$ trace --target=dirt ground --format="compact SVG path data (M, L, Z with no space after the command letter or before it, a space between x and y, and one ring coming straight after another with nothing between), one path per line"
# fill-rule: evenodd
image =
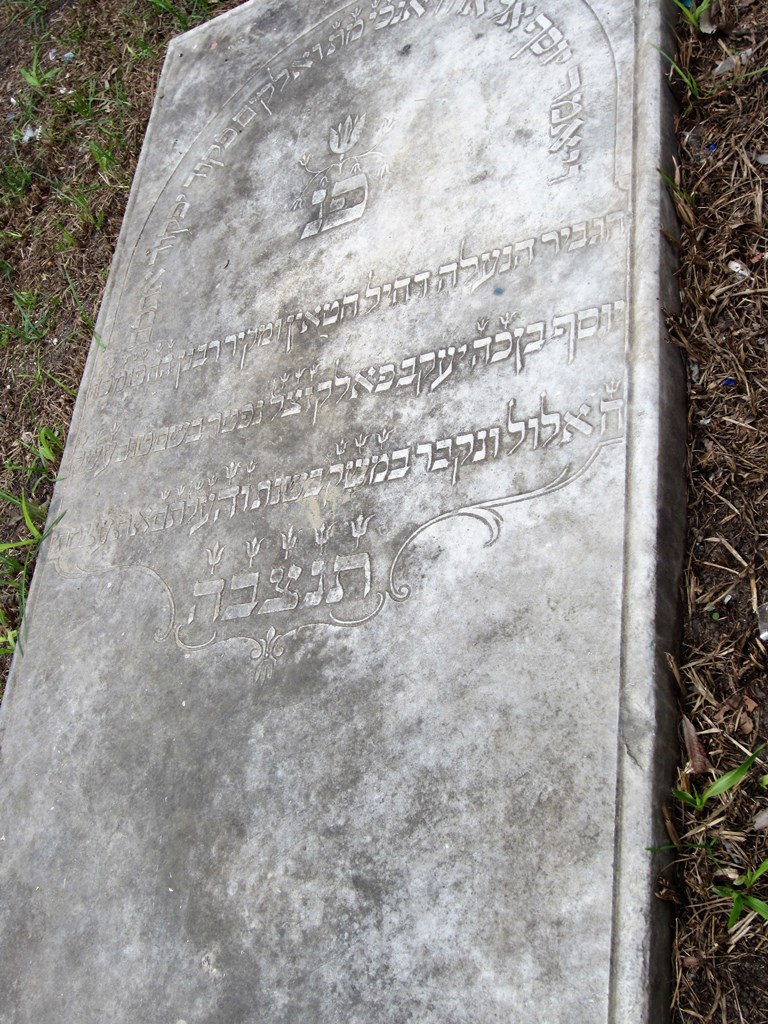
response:
M760 637L758 611L768 597L768 325L763 310L768 291L768 249L763 193L768 176L768 8L765 0L724 0L710 5L691 3L680 16L678 52L663 59L681 106L675 125L680 148L676 179L668 181L680 217L680 314L668 317L671 337L687 356L689 391L689 526L684 587L685 632L675 671L682 719L680 768L665 812L675 862L659 881L659 897L677 905L675 1024L768 1024L768 758L763 754L736 776L727 776L768 738L767 642ZM23 638L22 612L34 556L43 532L46 508L151 104L165 44L178 30L237 5L236 0L212 3L201 0L5 0L0 8L0 615L0 679L6 675L13 646Z
M685 22L679 29L680 47L669 75L682 105L677 127L680 172L674 187L682 231L680 257L681 316L670 318L671 335L687 354L689 386L689 485L687 561L683 592L685 627L678 674L681 711L687 718L678 788L704 790L766 741L768 705L765 642L761 639L757 612L768 599L767 523L768 331L764 308L768 282L764 189L768 173L768 6L743 0L718 5L698 28ZM673 800L671 837L678 847L676 865L659 887L661 894L677 902L677 1021L768 1023L768 939L764 916L745 906L737 922L730 919L736 897L750 895L766 910L767 875L751 878L768 859L766 823L766 758L762 756L737 787L711 799L700 812L681 800Z

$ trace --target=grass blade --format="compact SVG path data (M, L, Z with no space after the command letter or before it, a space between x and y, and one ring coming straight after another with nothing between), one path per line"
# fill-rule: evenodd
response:
M743 763L717 779L704 792L702 796L703 803L711 798L722 794L735 787L742 781L757 758L764 748L766 744L761 744Z
M749 884L752 885L768 870L768 858L766 858L755 871L750 873L749 878Z
M689 793L678 789L673 789L673 796L677 799L690 805L697 809L700 809L700 800Z
M35 541L39 542L42 537L42 533L34 522L24 494L22 491L21 500L21 507L25 522L30 533Z
M743 901L744 905L768 921L768 904L761 900L751 895L743 895Z

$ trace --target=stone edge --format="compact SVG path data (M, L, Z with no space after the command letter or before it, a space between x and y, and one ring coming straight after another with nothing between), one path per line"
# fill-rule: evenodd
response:
M668 859L647 849L668 842L661 821L661 805L668 797L677 755L677 712L666 654L676 652L680 629L679 582L684 554L686 425L682 358L668 341L663 310L677 308L676 257L661 235L661 228L676 236L677 219L656 167L668 167L676 146L672 127L674 104L656 47L672 52L675 46L671 27L675 15L672 0L636 0L634 11L636 33L633 111L635 120L629 279L634 295L630 325L626 513L625 562L624 566L622 667L616 791L617 816L609 1024L663 1024L670 1020L672 914L654 895L658 875ZM19 648L13 657L0 714L0 759L4 731L24 655ZM161 96L166 79L171 77L171 49L198 32L196 28L170 39L156 94ZM129 223L146 157L143 146L122 223ZM122 281L111 273L99 308L105 311ZM24 619L31 621L41 573L34 573ZM119 266L130 243L122 229L110 265ZM94 361L88 357L80 389L86 386ZM144 136L148 137L159 112L155 103ZM76 428L82 406L77 402L69 432ZM247 6L247 2L219 16L223 20ZM49 514L49 525L57 515L55 499ZM655 478L648 465L659 467Z
M85 398L95 366L94 350L99 344L98 339L105 334L106 318L116 293L122 285L123 275L115 272L126 264L130 242L127 236L133 210L138 200L143 168L148 159L148 149L146 142L150 135L153 124L159 117L157 99L162 93L164 82L171 73L169 55L175 39L169 41L155 93L155 98L145 132L116 244L110 260L110 269L106 285L99 304L99 311L79 387L65 442L61 463L57 477L63 480L67 472L69 440L78 428L79 422L84 414ZM34 611L38 592L43 585L42 578L48 565L48 545L44 539L39 549L32 579L29 588L19 635L21 639L14 650L0 708L0 766L3 759L3 741L16 691L21 682L24 658L29 623L36 619ZM44 530L46 538L54 532L58 518L67 511L60 508L60 485L55 485Z
M670 0L637 0L635 7L634 146L629 277L633 298L629 332L629 383L621 688L618 736L617 815L610 1007L609 1024L663 1024L671 1020L672 976L672 912L655 894L658 876L670 858L654 849L669 843L662 822L662 806L669 798L678 751L677 736L678 711L667 654L677 654L681 624L680 586L685 545L687 436L683 358L667 337L664 312L678 309L677 256L662 231L675 238L679 233L674 208L657 168L669 170L676 147L673 119L675 108L659 49L674 53L675 8Z

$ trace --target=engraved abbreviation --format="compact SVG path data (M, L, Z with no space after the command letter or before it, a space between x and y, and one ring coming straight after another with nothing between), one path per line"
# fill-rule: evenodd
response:
M309 197L315 214L303 227L300 238L304 239L358 220L365 213L369 192L369 181L366 165L370 171L375 170L378 177L383 178L389 170L383 154L374 148L358 155L349 155L359 142L366 122L366 114L348 115L337 124L330 127L328 137L328 149L339 158L316 170L311 169L309 155L304 154L298 162L310 179L293 203L294 210L303 208L305 198ZM385 134L391 130L394 122L387 118L380 127L380 134ZM370 166L372 162L379 164L375 169Z

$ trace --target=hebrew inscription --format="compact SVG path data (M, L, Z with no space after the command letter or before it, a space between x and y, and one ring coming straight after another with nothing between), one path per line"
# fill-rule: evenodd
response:
M314 212L312 219L304 225L300 237L304 239L358 220L364 215L369 193L369 173L374 170L380 179L389 172L383 153L374 148L361 152L355 152L365 127L365 114L354 115L348 114L339 124L330 128L328 135L328 151L337 158L317 169L309 165L311 157L305 154L299 161L309 180L291 206L295 210L303 209L308 198ZM380 127L379 135L383 135L392 129L392 120L386 119Z
M672 650L674 567L682 549L674 474L685 476L673 350L661 343L659 297L672 298L660 202L660 3L590 0L249 0L171 41L57 482L23 632L3 706L0 871L11 900L0 911L0 985L14 1022L258 1024L656 1024L665 1018L661 932L655 923L652 808L663 783L663 653Z
M477 543L493 543L513 505L561 492L620 449L625 431L624 359L628 296L614 267L625 247L627 198L620 174L615 58L599 32L589 54L570 37L582 0L554 8L515 0L374 0L340 6L245 76L238 90L200 134L160 193L132 254L112 328L86 384L87 417L66 467L73 478L94 481L93 499L69 509L49 546L62 572L90 573L141 565L163 582L173 619L168 634L182 649L199 650L247 638L262 683L290 644L311 643L312 630L364 624L407 596L409 552L430 525L468 516L488 531ZM361 70L367 61L393 63L429 49L430 84L423 89L393 66L372 93ZM542 202L529 209L515 200L520 188L540 190ZM515 109L494 101L515 77ZM467 74L454 64L458 33ZM474 66L487 64L487 82L479 88ZM219 213L222 189L227 193L227 216Z
M371 0L368 20L374 33L404 26L409 20L426 18L425 31L429 31L430 15L440 19L450 16L486 22L507 32L502 59L525 65L566 65L565 87L553 95L548 112L550 144L547 152L565 165L561 174L551 180L566 180L581 170L581 131L586 122L580 115L584 107L581 72L565 34L549 16L525 1L492 0L460 4L447 0L411 0L393 5ZM295 48L295 57L275 73L269 63L261 85L244 88L245 103L225 122L223 129L198 145L203 157L192 165L155 240L146 251L148 269L157 267L191 229L183 224L195 194L211 188L220 169L225 171L232 146L241 141L244 134L273 116L325 61L336 62L347 48L361 46L366 30L365 5L352 3L340 8L339 15L328 19ZM313 190L319 209L316 217L303 227L302 238L320 233L323 223L329 226L362 216L367 196L367 175L359 171L354 186L351 177L330 185ZM147 273L142 286L139 313L134 329L137 343L151 339L162 280L155 274ZM353 125L360 122L349 114L350 123L340 122L335 145L353 147L359 139ZM615 84L615 67L609 65L602 69ZM381 117L382 127L392 125L388 116ZM552 76L547 68L544 81Z
M116 360L105 353L104 366L88 390L89 400L116 396L137 388L153 388L160 380L177 388L189 373L193 379L208 366L227 366L234 373L250 370L260 348L269 345L282 346L286 353L329 339L331 330L358 316L367 316L410 301L449 294L462 287L471 294L497 276L532 266L535 260L576 253L582 249L612 240L615 246L624 237L625 213L620 209L601 216L541 232L537 236L495 246L482 253L464 254L464 240L458 244L458 254L441 262L434 270L402 271L387 282L376 281L374 271L369 272L367 282L357 290L317 303L314 308L296 312L297 300L290 302L291 313L285 310L266 321L236 328L228 324L223 337L177 347L176 338L156 341L154 345L129 351ZM536 267L547 273L548 267Z

